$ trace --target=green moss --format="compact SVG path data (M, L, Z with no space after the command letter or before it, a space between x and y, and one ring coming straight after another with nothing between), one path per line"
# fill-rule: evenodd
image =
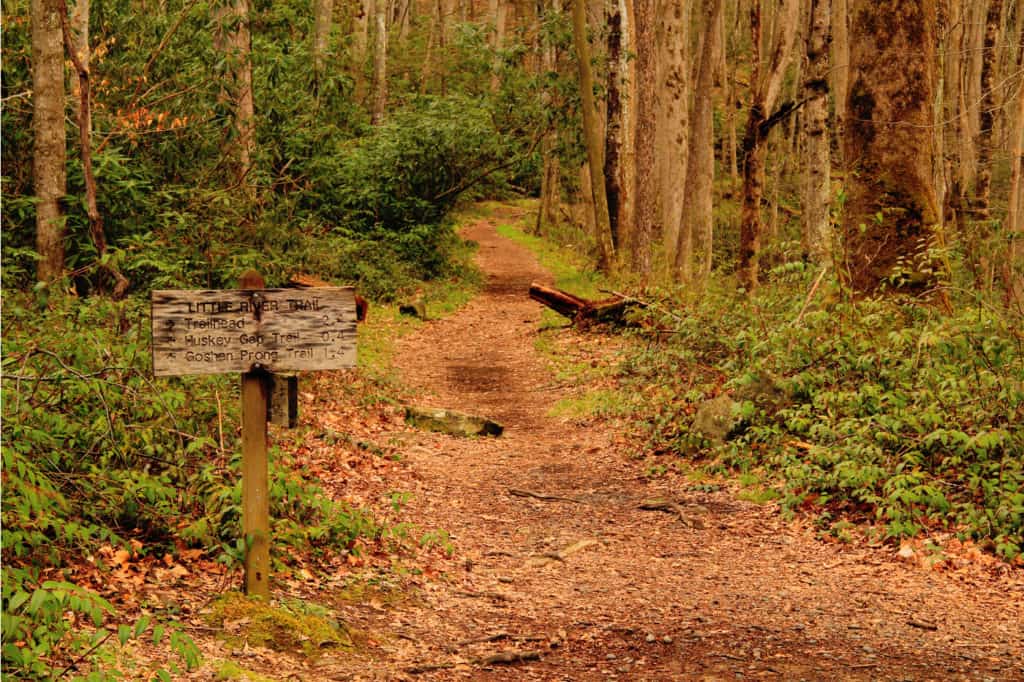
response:
M353 649L353 641L349 632L328 608L299 600L286 600L274 605L258 599L251 599L239 593L232 592L224 595L215 602L208 620L212 625L223 628L224 637L229 644L256 646L283 652L300 653L311 658L316 658L321 650L331 648Z
M378 603L385 606L391 606L408 603L413 597L408 591L388 582L376 580L364 580L360 579L349 583L343 588L333 594L339 602L352 603Z

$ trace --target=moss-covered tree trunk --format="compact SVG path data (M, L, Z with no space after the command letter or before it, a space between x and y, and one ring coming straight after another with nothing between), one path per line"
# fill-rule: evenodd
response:
M851 26L850 87L846 108L847 122L843 142L847 171L847 201L843 225L845 253L844 274L856 291L874 292L884 280L899 272L906 272L912 281L922 282L922 254L941 237L937 201L933 181L934 138L932 128L932 106L935 60L935 0L851 0Z

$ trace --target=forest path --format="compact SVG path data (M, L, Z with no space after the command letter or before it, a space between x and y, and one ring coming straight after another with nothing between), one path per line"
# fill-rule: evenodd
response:
M624 680L991 680L1024 679L1024 586L1019 575L994 579L976 571L935 572L901 561L890 549L823 544L803 525L786 523L770 508L736 500L734 492L687 489L681 479L645 477L611 426L568 422L548 416L553 404L572 390L559 384L535 347L542 308L526 296L531 280L551 281L530 252L498 235L492 223L482 219L463 233L480 244L478 263L488 277L485 290L457 314L429 323L401 341L395 362L405 383L417 392L420 404L463 410L492 417L507 427L503 437L464 439L424 432L404 433L403 459L417 480L406 512L420 527L450 530L458 559L446 577L431 581L417 599L381 608L369 625L387 641L354 668L325 661L316 676L339 679ZM673 514L638 509L641 501L660 497L680 498L687 524ZM485 663L486 657L506 651L540 652L539 660ZM569 499L526 498L509 491L527 491Z

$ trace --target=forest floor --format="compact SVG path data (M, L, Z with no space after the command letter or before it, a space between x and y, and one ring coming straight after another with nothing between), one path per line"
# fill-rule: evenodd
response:
M362 634L356 650L326 649L313 660L283 659L269 651L220 645L220 654L274 679L429 680L741 680L1024 680L1024 574L984 560L947 563L939 570L894 547L823 542L808 521L784 521L776 507L739 500L734 486L701 486L673 471L648 477L622 431L608 420L551 417L552 405L587 388L560 383L545 356L536 349L542 308L525 295L531 281L552 282L531 253L497 234L493 222L485 219L465 227L464 236L479 243L478 264L488 279L482 293L454 315L427 323L401 339L393 361L402 383L419 404L487 415L507 428L500 438L460 438L407 428L395 407L368 426L376 442L394 447L401 461L382 458L372 466L332 461L329 446L311 455L327 489L346 499L384 500L391 489L409 492L400 515L423 529L447 529L455 552L423 551L411 559L404 585L363 589L357 599L339 599L330 584L309 580L295 588L313 600L332 604L349 629ZM557 351L579 361L606 362L615 351L615 338L566 329L549 332ZM346 429L346 415L319 413L316 428ZM673 513L639 508L652 497L678 501ZM313 384L318 395L338 391L329 375Z

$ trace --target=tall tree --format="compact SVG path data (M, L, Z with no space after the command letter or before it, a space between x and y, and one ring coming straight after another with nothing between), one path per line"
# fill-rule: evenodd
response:
M680 0L663 0L658 22L659 26L655 69L659 85L656 129L657 175L661 201L660 224L664 226L664 248L669 267L673 266L679 249L686 250L685 262L692 261L692 240L688 234L681 240L681 225L684 218L684 208L691 197L686 192L688 153L690 141L690 115L691 101L694 97L690 73L690 9L693 3Z
M660 165L655 161L658 157L659 92L658 69L659 48L654 40L640 38L637 42L636 63L636 89L637 105L635 139L636 173L635 186L635 226L632 243L629 248L633 270L645 278L650 275L652 268L652 247L663 238L662 209L663 194L660 183ZM656 36L659 21L658 0L634 0L636 36Z
M1001 89L996 81L1000 52L997 41L1001 33L1003 0L989 0L988 10L986 14L981 75L981 97L976 145L977 155L977 171L974 208L977 215L982 219L989 217L990 192L992 172L991 164L994 141L993 137L997 110L1000 105L998 98Z
M829 50L828 41L831 12L831 0L810 0L809 28L806 44L807 77L804 83L806 103L803 115L803 135L804 173L802 187L802 239L804 252L811 261L823 265L829 263L831 256L830 222L829 217L831 178L830 145L828 122L828 96Z
M1007 241L1005 262L1002 274L1007 303L1015 306L1024 315L1024 77L1019 77L1011 121L1011 176L1006 227ZM1018 73L1024 73L1024 31L1019 36L1019 51L1017 61Z
M33 127L34 136L33 172L36 200L36 248L40 258L37 265L37 276L40 281L49 282L61 277L64 263L65 222L61 202L66 193L66 144L64 124L64 77L63 44L61 19L63 0L31 0L32 39Z
M386 0L373 0L375 29L374 38L374 98L371 117L372 123L379 124L383 122L385 114L388 98L387 67L388 47L388 37L387 4Z
M369 46L371 19L374 7L374 0L359 0L354 3L353 32L352 39L351 56L355 85L355 97L361 102L365 102L366 86L366 79L365 70Z
M633 141L635 98L630 96L630 88L635 86L631 73L634 60L630 57L632 24L632 2L625 0L616 0L605 6L605 15L607 30L607 84L605 100L606 118L604 165L610 224L613 242L616 248L620 249L629 244L633 218L632 211L635 176Z
M931 127L935 56L935 0L851 0L851 81L847 107L847 124L843 141L847 165L847 200L844 218L845 276L856 291L871 291L900 268L911 267L922 249L941 239L936 193L933 184L932 165L934 149Z
M491 14L493 21L492 48L495 54L494 63L492 69L491 90L495 92L499 89L501 83L499 74L501 63L499 52L505 46L507 22L509 9L508 0L490 0Z
M214 10L214 18L217 23L214 43L225 55L229 70L227 77L229 97L234 108L234 136L233 151L236 163L236 184L246 190L251 189L250 178L254 155L256 150L255 109L253 89L251 52L250 9L248 0L224 0L223 4L217 5Z
M720 58L718 54L721 35L720 24L723 0L704 0L702 9L703 36L696 82L684 195L688 205L683 212L679 246L675 252L675 270L683 281L689 281L694 273L702 281L710 275L712 260L713 234L713 184L714 174L713 83L714 71ZM695 273L691 256L697 257Z
M789 60L799 19L800 0L782 0L776 16L774 35L768 50L763 49L761 0L752 0L750 14L752 44L756 50L751 76L751 105L742 146L744 156L743 169L743 191L740 224L739 274L741 283L749 293L757 288L762 225L760 211L764 190L765 162L767 154L766 138L769 132L792 112L794 103L787 103L775 110Z
M560 161L556 152L557 132L552 128L545 133L541 145L542 162L540 204L536 220L535 233L542 234L545 227L556 224L558 219L557 213L561 195L561 170ZM543 83L551 83L559 70L559 56L557 43L548 36L540 42L540 68ZM562 12L561 0L538 0L538 14L546 21ZM542 100L546 106L554 110L560 107L557 88L547 87L542 95Z
M848 26L849 18L849 0L832 0L831 29L831 54L833 66L830 72L832 80L830 85L833 92L837 131L841 137L845 124L845 105L849 88L849 51L850 47Z
M595 235L599 250L599 267L604 271L610 271L614 265L615 251L611 231L603 165L603 141L597 118L597 110L594 93L594 83L590 57L590 47L587 33L586 0L573 0L573 13L572 17L574 42L577 58L584 135L591 180L590 184L595 214Z
M328 50L334 4L332 0L315 0L314 13L313 57L314 65L314 71L318 86L324 75L326 54Z

